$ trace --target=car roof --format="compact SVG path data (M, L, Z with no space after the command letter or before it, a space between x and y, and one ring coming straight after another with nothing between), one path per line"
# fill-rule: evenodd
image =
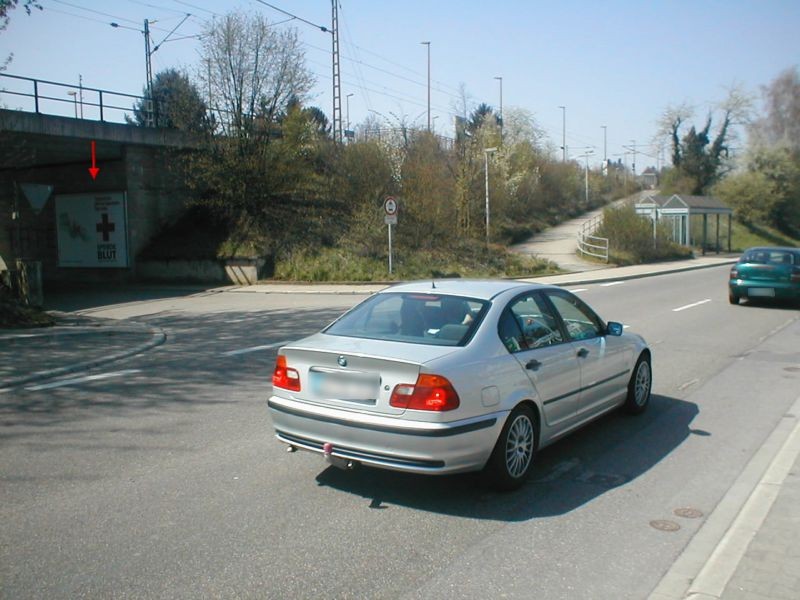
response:
M490 279L485 280L465 279L430 279L398 284L385 289L382 293L411 292L416 293L458 295L484 300L490 300L502 293L511 290L542 289L555 287L554 286L514 280Z

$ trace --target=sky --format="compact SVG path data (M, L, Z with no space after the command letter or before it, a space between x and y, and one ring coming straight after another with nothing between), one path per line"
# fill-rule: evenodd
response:
M453 136L453 118L465 90L472 107L483 101L499 110L501 89L503 110L527 109L555 149L565 140L570 157L591 149L593 164L604 156L630 164L634 145L637 152L637 171L657 165L655 140L661 115L668 107L686 104L695 110L690 123L699 127L735 85L754 97L756 109L762 109L761 90L786 69L800 64L800 0L547 0L497 0L490 2L439 0L340 0L339 17L343 118L354 126L373 113L390 126L399 120L427 127L427 92L428 47L420 42L430 41L431 109L433 128L442 135ZM167 39L152 55L153 72L174 66L194 75L200 66L200 35L211 19L237 9L261 13L280 27L296 28L306 54L307 66L317 79L309 101L332 116L331 36L310 25L331 26L331 0L39 0L44 10L27 15L21 7L12 11L8 29L0 34L0 61L14 53L5 73L77 86L80 78L84 86L140 95L146 79L143 22L150 20L153 45ZM47 88L54 97L65 97L67 102L50 102L47 112L71 115L75 107L67 88ZM0 77L0 89L30 91L32 84ZM0 105L25 108L26 99L0 92ZM301 18L294 20L273 6ZM132 101L118 96L119 106Z

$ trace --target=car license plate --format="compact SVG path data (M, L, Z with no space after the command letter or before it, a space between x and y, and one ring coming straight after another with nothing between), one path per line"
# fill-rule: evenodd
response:
M368 374L344 373L322 371L310 369L310 381L312 393L316 396L329 399L364 402L374 402L377 397L379 385L378 377Z
M775 297L775 292L773 288L749 288L748 291L748 297Z

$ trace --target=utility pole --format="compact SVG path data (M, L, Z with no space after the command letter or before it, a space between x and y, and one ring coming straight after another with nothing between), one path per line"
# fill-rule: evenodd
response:
M79 74L79 83L80 115L82 120L84 116L83 109L83 101L82 80L82 76L83 75Z
M332 0L332 26L333 74L333 116L334 138L336 142L342 143L342 127L341 92L340 65L338 22L338 0Z
M562 109L562 162L566 162L567 155L566 142L565 143L566 106L559 106L560 109Z
M146 68L146 78L147 92L145 101L146 113L146 125L149 127L155 127L154 110L154 105L152 93L153 82L151 56L152 56L149 26L149 20L144 18L144 27L143 32L145 40Z
M631 140L632 142L633 159L632 166L632 174L635 181L636 173L636 157L637 153L636 146L636 140Z
M430 49L431 41L424 41L420 43L427 46L427 129L429 133L431 130L431 94L430 61Z
M500 94L499 98L500 102L499 107L500 137L500 144L502 147L503 141L503 84L503 76L495 76L494 79L499 81L499 88Z

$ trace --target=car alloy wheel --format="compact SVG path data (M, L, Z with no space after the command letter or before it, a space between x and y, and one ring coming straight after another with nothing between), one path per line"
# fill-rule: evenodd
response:
M500 491L510 491L519 488L524 482L530 472L538 445L538 417L528 405L520 404L512 411L505 424L496 443L492 454L484 469L484 475L490 486Z
M650 399L652 384L652 371L649 356L643 354L638 360L635 367L628 386L628 392L625 404L625 408L629 414L638 414L644 411Z
M512 423L506 439L506 468L510 476L514 478L518 478L524 475L529 468L533 453L534 436L532 423L526 414L522 413L517 416Z

